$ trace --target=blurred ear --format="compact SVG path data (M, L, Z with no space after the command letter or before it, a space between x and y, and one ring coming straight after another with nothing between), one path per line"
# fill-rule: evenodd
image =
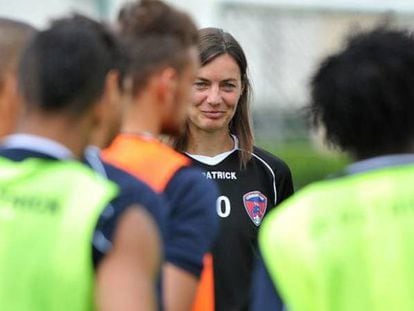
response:
M160 103L162 103L163 108L169 109L174 103L178 86L178 75L176 70L170 67L169 67L162 70L158 76L158 80L157 95Z
M112 139L113 134L119 129L122 115L122 106L121 95L119 85L119 75L117 71L113 70L106 75L105 82L101 98L99 99L94 108L95 127L92 135L91 144L101 147L106 147L107 141Z
M118 102L120 94L119 79L119 74L116 70L112 70L106 75L105 85L102 98L106 101L107 101L109 105L119 104Z
M9 105L13 102L14 98L18 95L18 90L16 77L13 73L9 72L5 72L3 76L1 77L0 90L0 102L1 106L0 107L2 110L5 109L9 109Z
M0 127L0 137L9 134L14 130L17 124L17 121L20 116L22 112L21 109L21 98L18 91L17 80L14 72L8 71L3 75L2 80L0 87L0 114L2 121Z
M94 113L100 123L105 120L101 120L106 112L110 109L114 102L115 96L119 92L117 84L117 80L118 74L114 71L110 71L106 76L104 86L102 90L102 94L94 106Z

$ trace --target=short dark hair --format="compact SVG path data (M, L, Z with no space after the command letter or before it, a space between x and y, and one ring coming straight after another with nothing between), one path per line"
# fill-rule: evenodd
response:
M355 157L361 159L383 154L405 152L412 146L414 135L414 37L409 31L381 27L370 31L357 34L349 38L345 48L340 52L329 57L323 61L313 78L311 82L311 94L310 115L314 126L321 124L325 127L327 140L332 144L349 153Z
M103 92L106 76L111 69L117 69L122 71L124 57L122 49L116 38L103 24L81 15L76 14L66 18L55 20L48 29L41 31L35 36L22 56L19 71L19 86L28 109L34 107L43 111L54 112L64 111L76 115L80 115L99 99Z
M168 5L161 1L157 0L142 0L127 4L121 9L118 17L119 31L121 37L129 54L129 61L127 76L131 77L133 81L133 91L135 95L145 86L148 79L153 73L166 67L172 67L180 72L188 62L188 56L186 51L193 46L195 47L198 41L198 35L196 26L189 15Z
M6 71L11 70L16 70L22 52L29 41L31 36L36 32L35 28L28 24L21 21L14 20L7 18L0 17L0 88L1 88L3 77Z

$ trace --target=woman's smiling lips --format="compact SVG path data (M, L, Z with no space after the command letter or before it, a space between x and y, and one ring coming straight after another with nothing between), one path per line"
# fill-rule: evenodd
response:
M223 111L202 111L203 115L208 118L211 119L218 119L222 117L224 113Z

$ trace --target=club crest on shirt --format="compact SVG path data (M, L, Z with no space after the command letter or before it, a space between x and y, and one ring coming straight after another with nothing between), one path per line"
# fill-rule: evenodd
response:
M245 194L244 193L243 200L244 206L246 211L250 218L256 226L259 226L262 221L263 218L267 208L267 199L265 195L258 191L252 191Z

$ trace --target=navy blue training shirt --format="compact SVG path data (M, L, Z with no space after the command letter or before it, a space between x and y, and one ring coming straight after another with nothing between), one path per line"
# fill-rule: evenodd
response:
M166 256L167 261L197 276L201 275L203 258L206 250L211 249L213 243L215 239L212 234L216 235L218 231L218 221L215 210L216 200L218 193L217 187L203 176L201 170L193 167L182 167L169 182L164 192L170 206L167 229Z

